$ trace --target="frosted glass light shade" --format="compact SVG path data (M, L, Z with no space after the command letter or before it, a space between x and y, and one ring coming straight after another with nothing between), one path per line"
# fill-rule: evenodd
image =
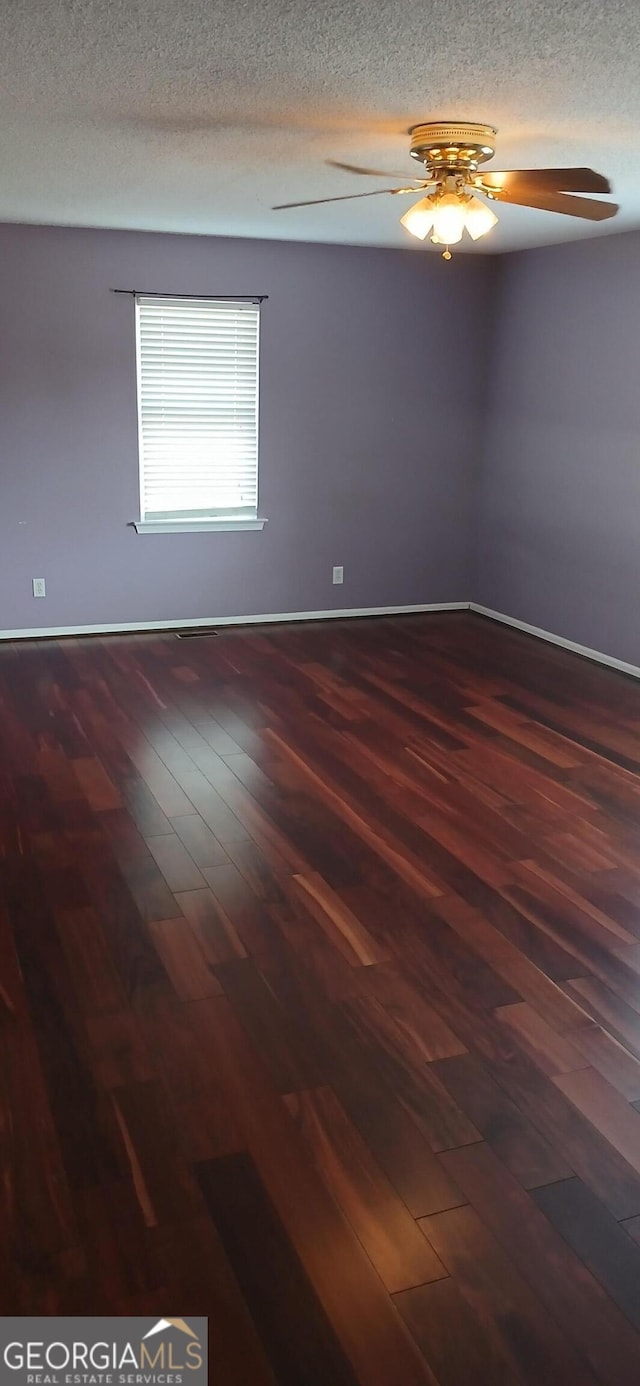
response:
M434 218L434 203L429 197L425 197L410 207L400 220L402 225L413 235L421 240L425 239L433 224Z
M460 242L465 228L474 241L486 234L497 224L498 219L493 210L477 197L460 192L427 195L411 206L401 218L401 224L416 238L423 240L431 233L432 244L448 246Z
M457 243L461 240L465 224L466 205L456 193L448 193L441 197L435 205L433 221L434 231L439 243L448 245Z
M497 224L498 218L490 207L473 195L465 205L465 224L467 232L474 241L483 236Z

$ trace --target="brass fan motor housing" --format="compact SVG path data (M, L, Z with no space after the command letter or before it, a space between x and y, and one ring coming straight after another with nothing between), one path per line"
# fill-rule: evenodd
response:
M445 169L451 173L474 173L479 165L494 157L495 150L493 142L497 133L496 129L488 125L468 123L434 122L414 126L410 129L411 143L410 153L412 158L421 163L428 169Z

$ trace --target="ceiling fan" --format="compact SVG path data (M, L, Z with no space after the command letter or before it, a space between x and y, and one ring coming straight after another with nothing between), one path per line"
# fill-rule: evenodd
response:
M596 221L613 217L619 209L617 204L575 194L611 193L608 179L588 168L533 169L504 171L477 170L494 156L495 128L481 123L440 123L418 124L410 129L410 156L424 167L426 176L404 180L412 185L372 190L368 192L279 205L273 211L385 194L404 195L427 194L414 203L400 219L407 231L423 241L430 232L431 243L444 246L444 259L451 259L450 246L459 242L465 230L474 241L489 232L499 221L488 202L505 202ZM386 177L405 177L329 160L331 166L356 174Z

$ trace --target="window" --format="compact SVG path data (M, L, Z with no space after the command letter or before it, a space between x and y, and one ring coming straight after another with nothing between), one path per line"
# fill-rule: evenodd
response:
M257 528L264 522L257 519L258 479L258 398L259 304L255 302L162 297L137 295L136 300L137 330L141 516L140 529Z

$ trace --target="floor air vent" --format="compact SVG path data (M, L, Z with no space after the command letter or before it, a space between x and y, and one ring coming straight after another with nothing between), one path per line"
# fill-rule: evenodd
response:
M218 635L218 630L203 628L205 629L193 629L176 632L177 638L182 640L183 639L211 638Z

